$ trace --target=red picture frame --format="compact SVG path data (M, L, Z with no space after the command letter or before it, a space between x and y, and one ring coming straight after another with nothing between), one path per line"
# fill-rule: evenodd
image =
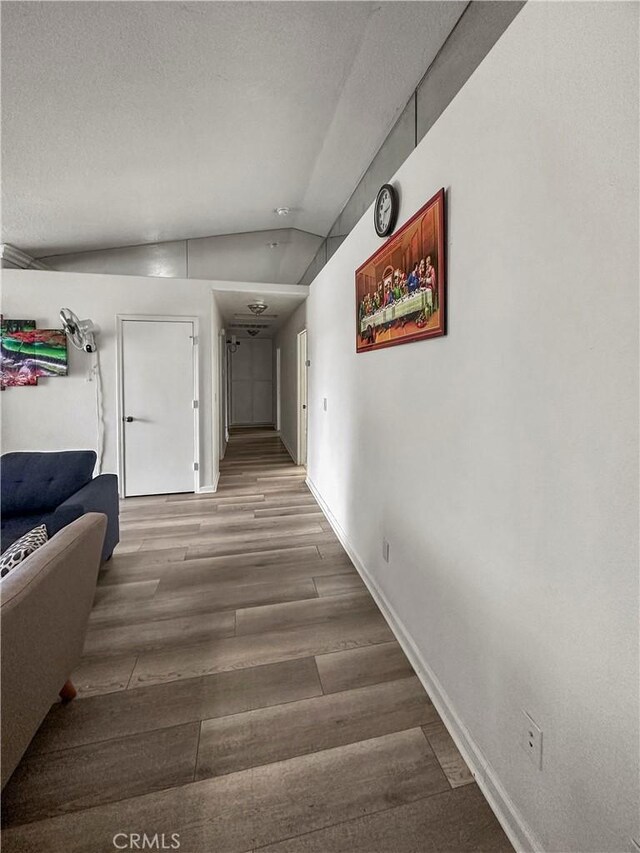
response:
M356 352L360 353L445 335L446 324L445 188L436 193L415 215L355 271L356 304Z

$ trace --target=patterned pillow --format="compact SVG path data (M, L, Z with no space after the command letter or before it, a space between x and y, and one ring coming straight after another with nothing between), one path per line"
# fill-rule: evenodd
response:
M8 548L0 557L0 577L5 577L9 571L17 566L28 556L48 541L47 527L43 524L33 529L21 537Z

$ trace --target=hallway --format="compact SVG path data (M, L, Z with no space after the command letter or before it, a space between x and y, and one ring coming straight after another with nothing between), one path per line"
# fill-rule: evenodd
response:
M379 611L306 486L304 469L294 466L275 432L265 430L236 430L230 439L217 493L127 499L121 506L121 545L101 573L81 666L73 677L80 696L68 706L54 706L3 794L4 851L99 853L117 848L132 834L163 837L168 848L177 833L183 853L331 853L407 853L500 852L512 849Z

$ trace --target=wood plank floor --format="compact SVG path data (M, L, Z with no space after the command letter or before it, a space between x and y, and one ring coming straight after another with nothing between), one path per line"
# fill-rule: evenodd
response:
M54 705L3 794L3 848L5 852L100 853L116 849L112 838L118 833L179 834L181 853L332 853L447 853L512 851L511 847L401 649L305 485L305 471L293 465L278 437L272 431L238 430L230 440L217 494L133 498L121 503L121 545L101 572L82 660L73 678L80 695L70 706Z

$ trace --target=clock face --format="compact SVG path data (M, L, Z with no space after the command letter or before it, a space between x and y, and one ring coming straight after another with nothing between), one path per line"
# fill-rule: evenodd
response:
M394 227L397 214L397 197L394 188L390 185L386 184L379 190L374 207L374 223L376 231L379 236L386 236L392 232Z

